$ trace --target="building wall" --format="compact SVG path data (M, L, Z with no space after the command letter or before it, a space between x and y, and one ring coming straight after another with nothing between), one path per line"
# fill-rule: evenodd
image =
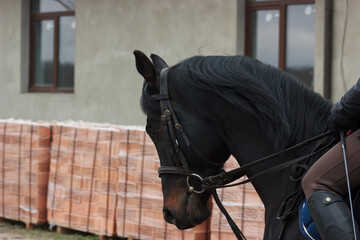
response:
M145 117L139 108L139 102L142 80L136 71L132 51L137 48L147 54L154 53L160 55L171 65L185 58L199 54L204 55L217 54L224 55L243 54L244 40L244 27L245 0L213 0L199 1L185 0L179 1L157 0L109 0L105 1L91 0L77 0L76 13L75 92L71 94L49 93L31 93L27 92L29 65L29 0L0 0L0 118L20 118L36 120L64 120L68 119L110 123L144 125ZM334 1L334 10L332 89L332 102L336 102L360 77L360 30L359 26L360 16L357 12L360 8L360 1L354 0ZM314 90L323 94L324 16L325 0L316 0L316 26Z
M212 54L233 55L237 53L237 21L242 18L237 18L237 0L219 0L194 1L190 0L175 1L161 0L109 0L105 1L89 0L77 0L76 5L75 75L75 86L73 94L63 93L27 93L29 52L28 40L29 22L28 13L29 9L28 0L0 0L0 118L20 118L36 120L64 120L68 119L123 124L130 124L141 125L145 124L145 117L140 109L139 102L142 83L142 78L137 74L134 62L133 50L138 49L149 55L153 52L164 58L170 66L185 58L195 55L208 55Z
M360 76L360 29L359 25L360 21L360 14L358 14L360 7L360 1L356 0L346 0L344 1L334 1L333 18L333 45L332 74L332 93L331 98L332 102L338 101L345 92L347 90L354 84ZM315 62L314 85L315 92L323 93L323 57L324 51L323 47L324 41L324 12L325 0L316 0L316 25Z
M349 0L347 1L334 1L334 33L333 37L334 41L333 50L333 55L332 88L335 90L332 96L335 101L341 97L345 90L349 89L360 77L360 16L359 12L360 8L360 1L356 0ZM343 75L341 72L341 65L343 65ZM346 8L345 2L347 2L348 7ZM345 26L345 21L347 21L347 26ZM336 91L338 89L341 91Z

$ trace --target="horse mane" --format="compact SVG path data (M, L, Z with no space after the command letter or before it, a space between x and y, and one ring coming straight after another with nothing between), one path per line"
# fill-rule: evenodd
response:
M259 119L267 128L270 134L278 139L286 139L287 144L294 144L300 140L313 135L315 133L306 133L306 129L314 129L314 124L318 124L318 128L323 128L325 125L325 117L329 112L331 104L318 94L290 75L280 70L250 58L241 56L194 56L179 63L171 68L174 72L171 76L174 81L183 81L190 85L200 89L213 92L237 108ZM143 112L154 111L159 111L159 105L151 99L150 95L154 90L147 89L147 85L144 83L142 100L141 100ZM317 109L311 112L310 109Z

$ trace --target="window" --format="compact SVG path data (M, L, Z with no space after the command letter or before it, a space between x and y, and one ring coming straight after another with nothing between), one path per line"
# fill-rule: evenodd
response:
M292 74L311 88L313 80L314 53L315 35L315 9L314 0L280 0L276 1L266 0L247 0L246 13L246 29L245 54L268 64L272 65Z
M29 90L33 92L73 92L74 84L74 59L75 21L75 0L31 0L31 15L30 38L30 79Z

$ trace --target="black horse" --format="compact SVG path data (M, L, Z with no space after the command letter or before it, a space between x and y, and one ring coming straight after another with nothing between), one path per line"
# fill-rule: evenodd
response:
M220 173L222 165L232 154L242 166L255 160L282 150L297 143L322 133L325 127L331 104L318 94L286 73L256 60L240 56L196 56L185 60L169 68L167 75L169 97L179 122L187 137L196 148L187 148L188 143L175 131L179 147L186 159L189 168L192 172L204 177ZM159 78L161 70L169 66L159 56L152 54L150 60L141 51L134 51L137 70L145 79L142 91L141 106L147 117L146 130L156 146L162 166L175 166L177 156L174 146L161 118L164 113L160 112L159 95ZM277 218L280 207L284 200L299 184L288 180L293 168L289 167L282 170L251 181L265 206L265 226L264 239L277 239L281 234L281 239L304 239L299 231L297 210L286 219L286 224ZM200 194L189 193L185 175L173 174L161 174L164 203L163 211L165 220L181 229L191 228L207 219L211 215L207 204L210 194L206 191ZM250 177L266 169L302 155L310 153L316 145L313 144L278 158L273 162L247 170L246 175ZM329 141L335 137L329 136Z

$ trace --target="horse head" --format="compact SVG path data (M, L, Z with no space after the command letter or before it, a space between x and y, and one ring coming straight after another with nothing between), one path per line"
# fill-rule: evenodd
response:
M331 104L289 75L277 69L250 58L239 56L198 56L187 59L169 68L165 61L155 54L149 60L141 51L135 51L136 65L138 71L144 78L141 103L147 118L146 130L156 147L160 160L159 174L161 178L164 201L163 213L166 221L174 224L180 229L190 228L206 220L210 215L208 204L210 193L196 187L199 183L199 179L215 175L221 172L224 163L231 153L237 160L240 165L245 165L286 148L323 132ZM288 217L286 230L277 216L288 196L298 196L292 194L292 189L299 189L296 183L288 180L293 171L290 166L277 171L271 172L256 179L252 178L252 183L265 206L265 228L264 239L273 239L282 234L285 239L299 239L299 234L296 212ZM311 152L316 147L312 145L297 150L287 155L283 154L273 161L247 169L245 173L247 177L251 178L274 166L287 162L291 159Z
M163 214L165 220L181 229L191 228L205 221L212 214L209 205L209 193L200 189L196 189L195 185L199 183L199 179L219 172L225 160L229 157L229 153L215 128L211 127L210 120L205 117L194 97L198 96L202 104L210 104L211 100L201 99L199 93L178 81L176 66L170 68L167 74L168 94L171 99L171 109L168 113L177 116L176 121L168 119L160 104L160 99L166 97L160 90L160 72L168 66L165 61L156 55L152 54L150 59L140 51L134 51L137 70L144 78L141 103L143 111L147 116L146 132L151 138L156 147L162 169L170 169L170 171L159 171L162 184L163 200ZM189 191L189 185L193 185L193 189ZM171 169L176 169L175 174Z

